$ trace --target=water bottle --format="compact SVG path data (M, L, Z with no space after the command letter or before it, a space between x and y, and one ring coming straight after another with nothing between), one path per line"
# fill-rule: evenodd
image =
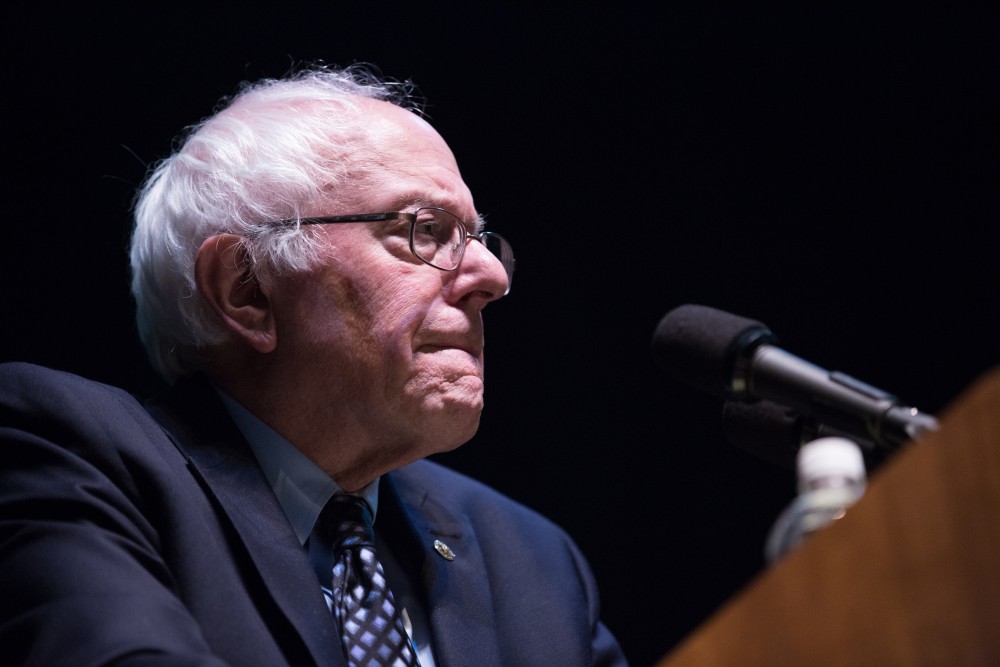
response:
M765 556L769 564L775 563L814 533L842 517L846 512L864 493L867 481L865 463L859 446L849 439L838 437L823 437L802 445L796 457L797 481L797 496L779 516L768 535L765 548Z

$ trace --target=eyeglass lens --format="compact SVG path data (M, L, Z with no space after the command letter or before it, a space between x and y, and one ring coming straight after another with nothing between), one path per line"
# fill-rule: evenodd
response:
M417 219L412 228L412 247L415 254L421 259L440 269L451 270L457 268L463 254L465 235L465 226L459 218L444 210L423 208L416 211Z
M412 228L412 249L419 258L438 268L445 270L455 270L461 261L466 245L467 230L462 220L453 214L442 209L424 208L417 211L417 219ZM512 280L514 263L513 252L509 243L499 235L489 232L484 232L478 238L491 253L499 259L507 274L509 283Z

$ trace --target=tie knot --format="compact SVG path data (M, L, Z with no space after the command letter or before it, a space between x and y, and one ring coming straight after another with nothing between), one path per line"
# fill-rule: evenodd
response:
M367 502L356 496L337 494L329 500L323 511L322 518L323 523L330 532L333 552L337 553L344 549L348 549L363 546L374 547L373 518Z

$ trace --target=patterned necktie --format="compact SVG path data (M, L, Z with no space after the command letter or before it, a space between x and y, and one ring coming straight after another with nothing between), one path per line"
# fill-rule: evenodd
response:
M330 532L334 561L332 572L332 607L337 620L344 648L350 667L418 667L419 663L404 626L401 614L387 585L382 567L375 554L372 516L367 503L358 497L338 494L329 501L323 512L322 523Z

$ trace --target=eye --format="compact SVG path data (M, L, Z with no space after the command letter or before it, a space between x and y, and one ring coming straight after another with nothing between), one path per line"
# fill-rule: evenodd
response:
M423 217L416 222L414 228L414 234L423 242L430 243L432 242L437 245L443 245L450 242L454 233L455 226L454 222L446 219L438 215Z

